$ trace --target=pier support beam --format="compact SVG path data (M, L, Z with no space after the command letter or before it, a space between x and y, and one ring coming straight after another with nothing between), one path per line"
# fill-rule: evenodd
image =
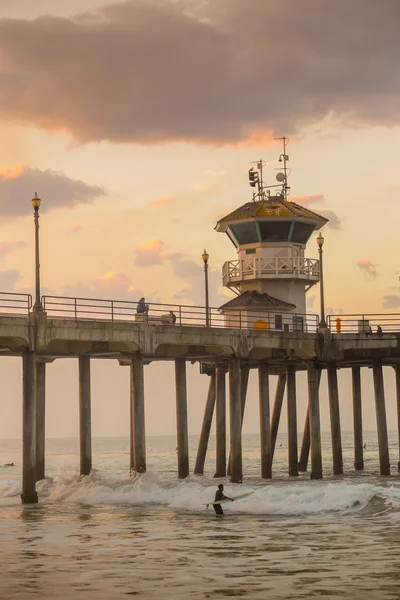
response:
M310 448L310 436L309 413L309 408L307 405L307 408L304 427L299 461L298 466L298 472L307 472L308 463ZM318 390L320 385L321 375L321 369L318 369Z
M209 438L213 416L216 396L216 371L214 370L210 377L209 387L208 392L205 409L202 426L196 460L194 470L194 474L201 475L204 473L204 467L206 456Z
M240 360L236 357L229 360L229 387L230 409L230 440L231 472L231 477L230 481L233 483L242 483L242 455L241 432L241 411Z
M23 504L34 503L38 503L38 497L36 491L36 427L35 392L35 357L33 351L27 350L23 354L23 402L22 445L22 458L23 462L22 469L22 487L21 500Z
M352 367L352 386L353 408L354 447L354 464L355 470L364 470L363 449L363 441L362 418L361 383L361 371L360 367Z
M331 434L333 465L333 471L335 475L339 475L343 474L343 461L341 435L338 386L337 369L336 363L328 363L327 368L328 389L329 399Z
M178 460L178 476L181 480L189 476L189 460L188 437L187 403L186 365L185 359L181 358L175 359L176 400L177 434Z
M214 477L226 477L226 395L226 380L224 367L218 367L216 370L216 471Z
M309 412L310 434L311 460L311 479L322 479L322 460L321 439L320 422L319 399L318 372L317 367L312 363L307 364L308 388L308 406Z
M260 426L261 465L261 478L272 478L272 464L271 443L269 394L269 384L268 363L261 362L258 369L259 381L259 404Z
M143 474L146 470L146 453L145 430L145 415L144 392L144 374L143 357L139 354L134 354L131 359L131 365L130 369L131 383L130 387L131 393L131 470Z
M91 426L91 388L90 365L90 356L79 356L79 406L80 428L80 475L89 475L92 468Z
M288 440L288 458L289 476L298 476L298 457L297 434L297 421L296 398L296 377L295 370L288 366L286 373L287 401L287 418Z
M36 412L36 481L44 480L45 476L45 402L46 380L46 362L36 362L35 366L36 372L35 390Z
M395 368L396 391L397 409L398 431L398 438L399 454L398 471L400 471L400 365L396 364L394 368Z
M281 373L278 377L274 403L271 420L271 462L273 459L275 449L278 430L282 407L285 389L286 381L286 375Z
M209 386L205 409L202 426L196 460L194 470L194 474L201 475L204 473L204 467L206 456L209 438L213 416L216 396L216 373L215 369L210 377Z
M243 425L245 407L246 401L249 376L249 372L250 370L248 365L244 364L240 365L240 386L241 408L241 429ZM229 452L228 466L227 471L227 475L230 476L231 474L231 455Z
M390 475L389 453L387 427L385 401L382 364L383 363L377 360L373 362L373 373L375 397L375 402L379 451L380 473L382 475Z

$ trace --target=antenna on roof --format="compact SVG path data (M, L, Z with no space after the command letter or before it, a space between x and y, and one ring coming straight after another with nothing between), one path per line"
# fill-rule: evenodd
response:
M286 200L290 188L287 184L287 178L290 173L290 168L288 173L287 163L289 160L289 156L286 152L286 148L290 140L284 136L280 138L273 138L276 140L283 140L283 153L279 157L279 162L283 162L283 173L281 172L277 174L276 178L279 183L282 183L282 197Z

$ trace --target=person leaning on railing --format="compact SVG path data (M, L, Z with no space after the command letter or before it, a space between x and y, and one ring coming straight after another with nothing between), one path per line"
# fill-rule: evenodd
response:
M148 315L149 309L149 305L145 303L145 299L146 298L142 297L137 304L137 314L144 314Z

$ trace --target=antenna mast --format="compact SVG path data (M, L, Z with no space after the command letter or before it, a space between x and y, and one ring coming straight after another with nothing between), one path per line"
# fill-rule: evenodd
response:
M282 193L285 200L287 199L288 192L290 188L287 184L288 171L287 164L289 160L289 156L286 152L286 148L290 140L284 136L280 138L275 138L275 140L283 140L283 154L280 154L279 158L279 162L283 162L284 179L282 182Z

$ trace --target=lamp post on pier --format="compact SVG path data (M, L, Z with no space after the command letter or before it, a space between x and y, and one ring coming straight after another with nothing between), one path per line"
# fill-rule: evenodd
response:
M204 263L205 285L205 296L206 318L206 327L210 326L209 303L209 297L208 274L208 265L209 255L205 249L202 255L202 258Z
M320 315L321 315L320 319L319 328L322 329L326 329L327 325L325 317L324 292L323 269L323 249L322 249L324 242L324 238L320 232L316 240L318 245L319 253L320 275Z
M35 237L35 302L33 308L34 312L42 312L43 308L41 303L40 288L40 270L39 247L39 209L41 201L36 192L32 200L31 200L34 211Z

